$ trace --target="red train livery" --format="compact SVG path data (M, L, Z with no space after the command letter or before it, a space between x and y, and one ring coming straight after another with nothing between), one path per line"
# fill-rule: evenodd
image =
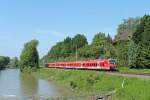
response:
M47 67L54 68L66 68L81 69L103 69L107 70L116 69L116 67L115 60L113 59L105 59L103 60L95 60L81 61L67 62L58 62L50 63L46 64Z

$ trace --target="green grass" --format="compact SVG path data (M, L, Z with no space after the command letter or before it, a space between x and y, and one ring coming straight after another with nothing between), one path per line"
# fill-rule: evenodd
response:
M84 70L74 70L64 69L46 68L41 68L40 70L34 73L36 75L45 78L49 80L52 80L58 83L59 84L63 84L63 86L67 88L71 88L76 95L81 96L85 96L101 94L106 94L110 92L116 90L117 92L113 95L109 97L113 100L150 100L150 80L147 80L135 78L130 78L118 76L108 75L103 73L103 72ZM124 88L122 88L121 84L125 78Z
M119 70L119 72L124 73L128 73L141 74L150 74L150 69L131 69L127 67L120 67Z

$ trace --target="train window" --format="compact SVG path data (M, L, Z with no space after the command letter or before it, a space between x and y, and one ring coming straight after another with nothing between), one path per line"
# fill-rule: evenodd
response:
M95 66L95 63L93 63L92 66Z
M90 64L89 62L89 66L92 66L91 62Z
M91 66L95 66L94 62L93 64L92 62Z
M95 64L96 66L97 68L97 63Z
M111 64L115 64L115 60L113 59L109 59L109 63Z
M100 66L104 66L104 63L100 63Z
M84 62L82 65L83 66L85 66Z
M89 66L91 66L91 63L89 63Z

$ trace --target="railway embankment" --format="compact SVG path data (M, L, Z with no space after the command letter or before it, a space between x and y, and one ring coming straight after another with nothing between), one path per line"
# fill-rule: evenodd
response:
M132 99L137 100L149 100L150 98L150 80L145 79L141 78L133 77L128 77L108 74L104 72L95 71L83 70L78 70L64 69L46 68L42 68L33 74L35 75L42 78L53 81L63 86L64 87L71 89L75 96L79 97L98 96L96 95L106 97L110 99L117 100L128 100Z

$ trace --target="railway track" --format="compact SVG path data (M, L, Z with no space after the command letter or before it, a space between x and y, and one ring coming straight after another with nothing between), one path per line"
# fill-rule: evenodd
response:
M103 72L110 75L114 75L128 77L133 77L145 79L150 79L150 74L148 73L127 73L113 72Z

